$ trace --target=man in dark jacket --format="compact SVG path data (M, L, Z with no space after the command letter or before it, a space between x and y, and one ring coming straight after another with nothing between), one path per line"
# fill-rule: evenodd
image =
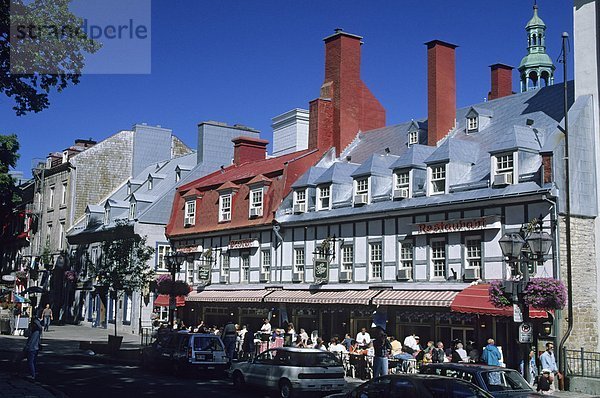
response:
M225 352L229 362L231 362L234 357L237 337L237 330L235 325L233 321L229 320L225 326L224 326L222 338L225 348Z
M34 316L29 326L28 331L29 335L27 341L23 350L27 358L28 366L30 373L31 378L35 381L36 375L36 361L38 353L40 349L41 338L42 330L42 325L40 320L35 316Z

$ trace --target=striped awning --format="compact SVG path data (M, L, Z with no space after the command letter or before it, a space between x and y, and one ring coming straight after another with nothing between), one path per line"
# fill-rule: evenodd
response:
M382 292L372 300L374 305L412 306L441 307L449 307L453 300L459 292L457 291L429 291L407 290L387 290Z
M257 290L206 290L198 292L192 292L186 297L186 301L190 302L261 302L265 296L270 292L263 289Z
M363 305L369 305L371 300L380 291L374 290L351 290L329 291L292 290L277 290L265 297L264 302L270 302L293 303L324 304L340 304Z

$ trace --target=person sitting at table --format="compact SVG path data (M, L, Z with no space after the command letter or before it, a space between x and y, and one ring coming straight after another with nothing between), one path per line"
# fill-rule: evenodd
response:
M391 355L394 357L400 354L402 350L402 345L394 336L390 336L389 338L391 346Z

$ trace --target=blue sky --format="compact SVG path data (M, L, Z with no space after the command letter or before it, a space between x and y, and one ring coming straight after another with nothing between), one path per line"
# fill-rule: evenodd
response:
M50 151L62 151L78 138L101 140L136 123L146 123L170 128L191 147L196 147L197 124L202 121L215 120L251 126L260 130L262 138L271 140L271 117L293 108L307 108L309 101L317 97L323 80L324 58L323 38L331 34L336 26L365 38L362 53L362 78L387 110L387 125L424 117L427 113L426 82L426 41L437 39L457 44L457 105L461 107L482 101L490 87L490 64L502 62L516 67L526 52L525 25L532 15L533 0L504 0L499 2L468 0L337 1L237 0L152 1L152 73L145 75L84 75L79 84L51 96L51 107L40 113L17 117L12 110L12 104L4 97L0 97L1 134L17 133L21 144L21 157L17 168L29 175L33 158L45 158ZM547 26L547 51L557 67L555 82L563 81L562 66L556 62L561 49L561 33L566 30L572 38L572 1L538 0L539 14ZM517 71L513 75L513 90L518 91ZM572 76L572 52L570 58L570 80Z

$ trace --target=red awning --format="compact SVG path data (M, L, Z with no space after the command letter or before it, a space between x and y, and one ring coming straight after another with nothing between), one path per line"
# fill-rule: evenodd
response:
M165 294L161 294L155 299L154 303L154 307L169 307L169 304L170 296ZM183 296L177 296L176 299L176 306L179 307L185 306L185 297Z
M467 287L456 296L450 306L451 311L464 313L497 316L513 317L513 307L497 308L489 301L489 284L480 284ZM529 313L529 318L547 318L548 314L546 311L530 308Z

